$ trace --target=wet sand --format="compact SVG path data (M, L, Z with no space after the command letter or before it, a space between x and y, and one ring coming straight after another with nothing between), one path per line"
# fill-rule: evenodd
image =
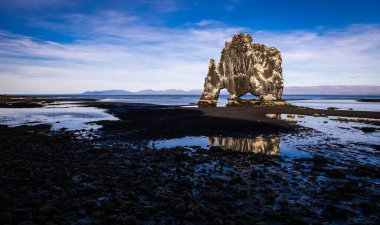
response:
M147 147L145 143L151 140L180 137L192 135L243 137L278 134L289 135L300 139L317 135L313 130L282 120L266 118L266 114L287 114L348 116L379 119L380 113L331 110L317 110L294 107L236 108L186 108L140 104L105 103L87 101L85 105L99 107L118 117L120 121L101 121L102 129L97 132L97 138L83 139L68 131L53 131L46 125L14 127L0 126L0 176L0 224L238 224L378 224L380 220L378 212L380 208L380 170L378 165L359 163L349 156L339 157L338 153L343 155L346 150L354 150L347 146L326 142L304 147L313 157L292 158L275 155L255 154L250 152L226 151L219 147L203 148L196 146L189 148L180 147L158 150Z

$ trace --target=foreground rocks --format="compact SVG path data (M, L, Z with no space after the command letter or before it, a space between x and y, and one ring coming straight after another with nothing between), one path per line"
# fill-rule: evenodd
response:
M249 118L256 118L258 122L235 119L246 109L234 107L233 119L206 116L197 110L186 110L160 106L132 105L100 105L118 117L121 121L103 121L104 127L95 140L81 139L73 133L65 131L54 132L47 126L24 126L13 128L0 126L0 224L284 224L379 224L380 194L380 169L376 163L369 164L378 156L379 147L366 154L349 146L320 141L304 146L304 150L311 154L312 158L289 158L277 155L280 150L280 139L275 137L271 139L256 138L253 142L249 141L258 134L282 132L301 140L316 135L307 131L268 123L265 119L269 109L255 109L256 113L249 114ZM270 146L272 156L226 150L216 147L209 149L193 146L189 148L151 149L146 146L147 141L163 138L183 137L187 135L208 135L222 147L236 146L235 139L222 138L237 135L241 138L248 137L239 150L246 151L247 145ZM286 112L294 119L299 112L292 108L271 108L271 112L278 110ZM304 110L304 114L311 114L324 111ZM355 161L361 155L366 163ZM219 109L219 113L227 114L226 109ZM335 110L330 113L341 113ZM206 108L205 113L212 108Z
M194 151L182 148L174 148L159 151L145 148L138 150L120 145L95 144L87 140L79 140L69 132L52 133L47 126L8 128L0 126L0 137L0 224L272 224L328 224L332 223L351 224L375 224L379 222L380 197L379 188L380 171L376 166L337 162L321 155L303 159L295 159L232 151L224 151L216 147L209 150L193 147Z
M199 105L216 105L219 96L220 90L226 88L230 95L230 99L234 100L234 103L244 103L237 101L239 97L249 93L259 97L261 100L270 101L280 100L283 92L282 60L280 52L275 47L268 47L262 44L252 44L252 37L248 34L238 34L233 37L231 42L226 42L225 47L222 52L220 61L217 66L214 59L210 60L208 73L204 85L204 91L199 101Z

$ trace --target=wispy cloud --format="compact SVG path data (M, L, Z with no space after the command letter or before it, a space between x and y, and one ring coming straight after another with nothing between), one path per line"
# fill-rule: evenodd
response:
M199 27L213 26L222 27L226 25L223 22L215 20L208 20L204 19L206 20L202 20L195 23L189 23L185 25L190 26L201 26Z
M240 32L242 28L212 28L208 29L192 28L160 28L141 25L132 25L130 20L126 21L122 20L120 15L115 13L107 13L111 18L103 19L104 23L97 23L98 18L86 19L89 23L82 27L78 26L74 32L79 32L84 29L92 39L81 39L72 43L61 43L44 41L3 31L0 32L0 77L2 81L0 85L0 92L12 93L29 92L51 93L64 92L80 92L84 90L89 90L111 88L121 88L131 90L138 90L148 88L162 89L169 88L177 88L188 89L193 87L201 87L207 68L209 58L217 56L224 41L228 39L235 33ZM28 86L17 85L25 82L35 84ZM37 85L40 80L42 85ZM125 22L130 23L125 26Z
M347 84L352 85L357 84L380 85L380 26L376 25L353 25L343 29L322 30L312 32L308 31L274 32L256 32L257 41L264 42L277 47L282 51L283 56L285 80L288 85L311 85L318 84L322 85L335 84Z
M76 41L69 43L61 43L41 40L0 30L0 92L11 93L73 93L88 90L111 89L124 89L134 91L147 88L158 89L202 89L209 59L213 57L218 60L225 41L229 41L234 33L249 32L253 34L254 41L277 47L283 53L285 85L355 84L380 84L378 72L380 68L380 27L375 25L355 25L339 30L323 30L312 32L303 30L282 32L252 31L246 28L220 25L211 21L202 21L191 26L169 28L145 25L141 18L116 11L100 11L95 15L71 14L62 15L67 19L67 23L46 23L42 25L54 29L63 29L76 37Z

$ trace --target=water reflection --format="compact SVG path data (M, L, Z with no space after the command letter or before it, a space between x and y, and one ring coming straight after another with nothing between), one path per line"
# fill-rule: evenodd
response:
M267 119L268 118L275 119L281 119L281 115L279 114L266 114Z
M53 130L58 130L64 128L70 130L88 130L100 128L102 126L95 124L91 124L94 122L104 120L117 120L119 119L106 112L105 110L93 107L83 107L82 105L57 102L38 108L0 108L0 125L7 125L12 127L24 125L50 124Z
M244 152L250 152L258 154L274 155L278 155L280 150L280 145L281 141L280 137L269 137L259 136L255 138L244 138L222 137L209 137L209 147L215 146L219 146L226 150L232 150Z
M189 136L180 138L152 141L148 142L148 147L156 149L172 148L177 147L194 148L196 145L204 149L208 149L212 147L220 147L225 150L230 150L244 152L249 152L259 154L274 155L278 155L280 152L281 139L280 136L261 136L250 138L221 137L219 136L206 137L204 136ZM287 150L288 148L281 146L281 151Z

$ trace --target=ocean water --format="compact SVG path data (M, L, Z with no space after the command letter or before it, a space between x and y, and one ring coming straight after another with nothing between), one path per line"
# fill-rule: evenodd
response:
M29 125L50 124L53 131L54 130L59 130L63 128L69 130L96 130L102 126L92 123L94 122L104 120L118 120L117 118L105 112L105 110L93 107L86 107L76 104L71 104L67 102L54 102L54 104L50 104L43 107L33 108L0 108L0 124L12 127L24 125Z
M371 111L380 112L380 102L361 102L354 99L307 99L303 100L288 100L289 103L298 106L313 108L318 109L326 109L330 107L334 107L339 109L342 110L346 110L367 111Z
M287 100L290 103L299 106L321 109L325 109L329 107L334 107L343 110L375 111L380 113L380 102L359 102L358 99L380 99L380 95L295 95L283 95L283 99ZM113 102L136 103L154 104L163 105L171 105L194 106L196 105L200 97L199 95L46 95L42 97L61 98L85 98L96 99L103 102ZM222 107L226 105L228 100L229 95L224 94L219 96L218 107ZM254 96L249 94L242 97L244 99L250 99L255 98Z

